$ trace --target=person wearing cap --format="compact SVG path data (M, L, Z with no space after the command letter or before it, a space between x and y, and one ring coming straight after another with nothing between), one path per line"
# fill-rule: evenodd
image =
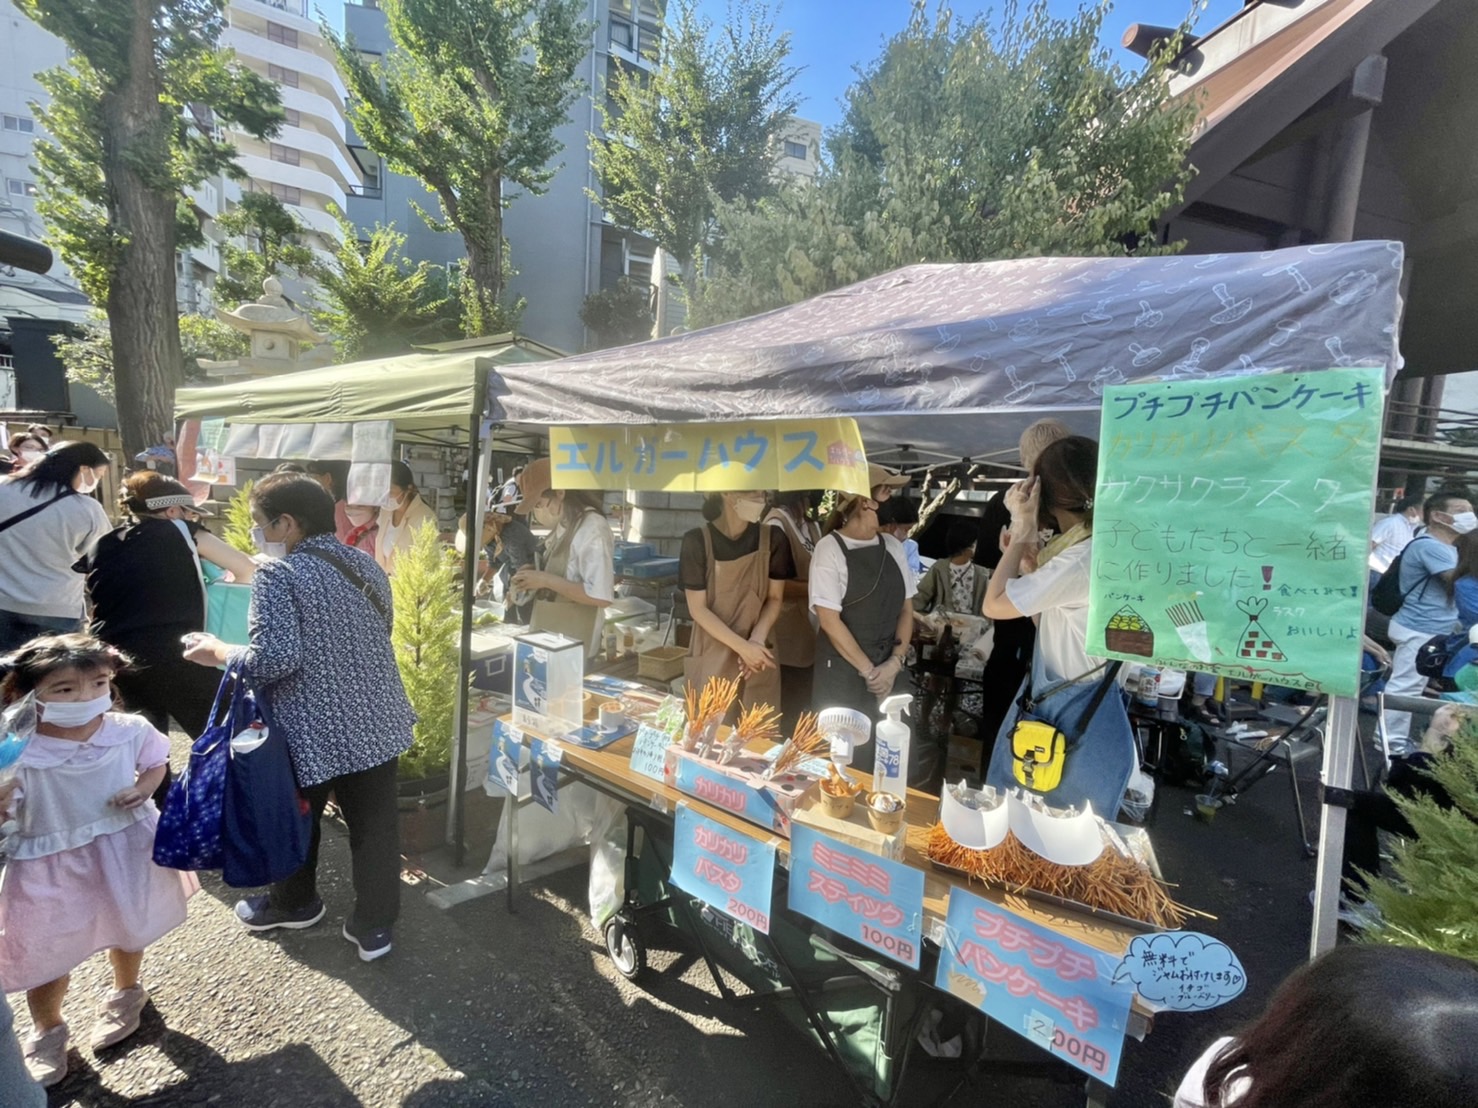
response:
M912 598L916 591L901 543L878 530L877 503L871 496L841 495L827 522L827 532L816 545L811 564L810 605L820 624L814 671L813 706L818 712L833 707L852 708L880 721L880 701L909 690L909 676L903 665L913 632ZM911 785L928 782L938 758L929 743L912 743L907 777ZM853 763L865 769L872 766L873 748L871 741L853 751Z
M871 497L879 506L890 500L896 490L908 486L911 480L908 476L874 463L869 463L869 481L871 488Z
M403 461L397 460L391 463L391 482L390 493L380 511L374 554L377 562L387 574L393 574L395 560L399 553L410 549L414 544L416 537L426 525L436 526L437 521L435 513L420 497L411 468Z
M560 490L552 488L549 458L541 458L529 464L517 478L520 500L515 510L517 515L531 516L535 523L550 530L534 566L518 569L512 576L512 599L518 604L531 604L530 629L558 633L585 643L588 658L599 650L604 608L614 601L614 538L604 513L601 493L582 490Z
M206 609L202 562L231 574L239 584L253 580L256 562L206 530L197 520L206 513L180 481L147 469L127 476L120 492L120 508L132 521L101 537L87 563L86 585L92 608L91 632L102 641L127 653L138 663L134 670L115 679L127 708L144 716L160 731L168 733L171 717L192 737L205 730L220 674L188 663L180 656L182 636L205 629Z
M509 623L527 624L532 616L532 603L514 604L511 596L513 575L520 569L535 565L540 544L522 515L515 514L521 500L516 484L511 491L506 484L497 491L485 517L485 523L486 548L489 564L500 583L505 604L505 618Z

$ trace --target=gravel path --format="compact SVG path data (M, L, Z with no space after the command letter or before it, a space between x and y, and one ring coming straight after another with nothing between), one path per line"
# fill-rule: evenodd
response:
M86 1046L93 1006L109 986L106 963L96 957L76 973L65 1013L74 1031L71 1074L51 1095L50 1104L108 1108L125 1105L453 1106L554 1108L615 1105L844 1108L857 1100L823 1052L771 1010L726 1004L717 996L696 953L677 938L652 954L653 973L639 989L617 976L585 914L583 867L527 888L512 916L500 894L441 911L426 902L423 886L407 885L392 956L364 965L338 931L350 903L347 839L337 823L325 822L320 886L330 914L313 930L254 936L241 929L230 912L237 894L208 875L185 924L150 951L144 971L154 1001L136 1038L98 1058ZM1309 913L1302 894L1313 878L1294 845L1286 783L1261 784L1210 827L1182 816L1183 794L1168 790L1154 835L1166 871L1181 878L1183 898L1222 917L1205 928L1227 939L1242 957L1252 979L1248 994L1220 1012L1201 1016L1166 1015L1145 1044L1128 1043L1114 1108L1158 1108L1205 1042L1256 1012L1277 981L1304 956ZM1025 1108L1082 1105L1081 1087L1065 1069L1062 1082L1012 1078L962 1091L949 1104L1008 1103ZM953 1072L914 1061L918 1080L902 1103L922 1106L953 1085ZM29 1026L18 995L18 1028Z

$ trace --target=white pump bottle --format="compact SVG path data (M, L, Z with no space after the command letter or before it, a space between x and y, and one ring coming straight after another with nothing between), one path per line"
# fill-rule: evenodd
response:
M901 714L908 712L913 698L905 693L891 696L881 701L880 709L887 717L875 727L875 752L873 786L875 790L892 793L902 799L906 798L911 736L910 728L901 720Z

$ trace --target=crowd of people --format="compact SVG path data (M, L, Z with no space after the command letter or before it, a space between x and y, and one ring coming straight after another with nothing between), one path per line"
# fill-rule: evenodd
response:
M389 497L377 505L352 503L346 463L287 464L255 485L250 500L256 557L240 553L207 530L208 511L180 481L146 470L122 480L117 527L94 495L111 462L98 447L32 437L13 441L20 468L0 481L0 634L7 705L34 704L35 732L15 776L0 788L0 809L20 820L0 896L0 986L25 993L34 1031L21 1046L27 1073L44 1086L65 1076L70 1035L61 1013L72 969L105 950L115 977L90 1040L101 1051L133 1034L148 996L141 971L145 949L183 921L194 877L154 866L149 845L169 785L168 727L199 735L209 723L222 669L246 672L268 697L314 822L308 858L297 872L234 908L249 931L314 927L328 912L317 891L318 819L331 795L349 827L354 896L340 930L366 962L390 953L400 900L396 767L415 722L390 645L394 606L388 576L422 527L437 521L404 462L392 466ZM1020 441L1025 476L989 500L979 520L947 523L939 558L926 567L912 532L918 523L905 475L872 465L868 493L731 491L706 498L702 523L681 538L677 580L692 625L685 679L739 678L744 701L776 704L790 724L804 711L848 706L878 721L883 699L912 689L908 664L918 613L963 613L991 621L994 639L983 682L984 782L1007 789L1023 783L1017 723L1044 720L1073 743L1059 778L1036 790L1050 803L1116 816L1138 757L1115 667L1086 651L1098 444L1049 419L1027 427ZM536 459L490 495L479 540L462 535L467 557L485 553L512 620L573 637L598 654L604 609L615 600L614 537L599 494L553 488L548 459ZM1402 601L1385 632L1394 647L1390 691L1421 692L1414 661L1420 646L1478 622L1478 524L1467 496L1443 491L1420 502L1402 501L1372 534L1371 581L1395 573ZM1290 1078L1282 1031L1313 1001L1387 969L1395 955L1335 953L1289 981L1259 1023L1213 1045L1176 1096L1186 1107L1329 1102L1279 1099ZM232 647L205 632L205 583L219 575L253 586L249 643ZM1433 1088L1472 1088L1472 1066L1438 1043L1424 1059ZM911 744L909 783L937 786L944 751L926 741ZM1412 1002L1435 995L1440 972L1403 962ZM1418 771L1434 750L1414 747L1392 713L1392 751ZM1468 1021L1476 1011L1471 977L1443 977ZM1354 1044L1375 1030L1357 1020L1341 1031ZM871 766L870 746L852 752L859 767Z

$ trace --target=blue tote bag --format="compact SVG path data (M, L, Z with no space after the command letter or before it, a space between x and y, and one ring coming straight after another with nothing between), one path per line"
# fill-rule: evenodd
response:
M222 817L230 739L252 724L257 711L244 677L229 671L222 677L205 731L194 741L186 769L172 781L159 819L153 851L153 862L164 867L191 871L217 869L223 865L222 836ZM229 706L224 718L220 714L224 702Z
M227 885L240 888L263 886L283 880L299 869L307 859L311 837L313 814L298 790L285 737L272 724L268 699L263 695L255 700L255 719L249 728L235 732L229 741L222 813L223 879Z

